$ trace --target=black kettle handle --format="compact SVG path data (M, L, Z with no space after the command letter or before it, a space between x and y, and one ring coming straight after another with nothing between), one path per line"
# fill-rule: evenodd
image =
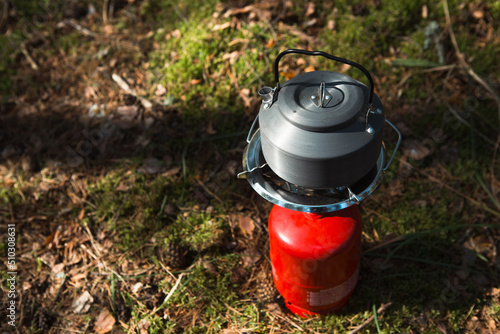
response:
M276 84L277 91L281 90L280 89L279 76L279 62L283 56L293 53L314 56L320 56L355 67L365 74L369 82L370 93L369 94L369 103L371 106L373 98L374 88L373 80L369 72L364 67L357 63L353 61L334 56L321 51L311 51L296 49L289 49L280 53L276 58L274 64L274 77Z

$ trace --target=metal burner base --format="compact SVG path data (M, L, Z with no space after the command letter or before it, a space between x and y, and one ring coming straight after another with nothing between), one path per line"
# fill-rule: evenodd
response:
M257 130L250 140L248 141L248 145L243 155L243 167L247 170L238 176L247 179L254 190L265 199L279 206L289 209L304 212L321 213L334 211L343 209L357 204L371 194L377 187L380 183L382 174L386 160L383 146L375 166L371 169L369 173L353 184L348 186L331 189L306 189L289 183L278 178L267 165L263 157L261 150L261 141L260 130Z

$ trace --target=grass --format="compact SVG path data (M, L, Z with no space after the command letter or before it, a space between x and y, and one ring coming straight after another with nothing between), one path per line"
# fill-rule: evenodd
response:
M111 309L116 327L129 334L145 330L151 333L289 332L346 333L373 316L373 321L359 332L374 333L440 332L445 327L449 333L476 332L490 328L491 321L500 329L498 296L492 292L499 275L492 253L498 245L498 194L492 174L499 168L491 165L493 147L476 133L495 140L499 128L495 107L476 82L458 69L428 72L441 61L437 45L426 48L426 28L435 20L446 65L457 62L448 36L441 3L386 1L379 6L364 3L304 1L289 2L284 12L283 3L195 1L184 2L149 0L123 4L105 26L101 19L102 3L90 0L97 13L75 20L98 36L92 39L71 28L56 28L64 13L49 17L42 30L43 44L32 44L34 33L25 34L23 28L33 15L46 15L42 6L30 0L18 6L19 15L8 22L10 35L3 30L0 39L1 106L7 123L28 125L17 138L0 137L0 151L10 144L27 152L33 145L32 133L45 139L40 154L40 171L24 171L19 157L0 159L0 217L6 221L16 220L25 231L19 235L19 254L35 254L33 261L27 257L21 264L27 294L34 302L24 309L26 320L21 324L27 332L37 333L35 309L50 309L54 318L52 332L73 326L91 331L102 308ZM286 312L282 300L264 303L258 293L267 262L267 218L271 205L258 197L245 182L236 179L247 132L260 104L257 92L263 85L273 86L272 66L275 55L287 48L317 49L361 63L372 73L389 119L404 130L404 147L410 139L433 146L428 156L417 161L399 152L381 187L361 205L364 219L363 254L359 285L346 307L336 314L304 320ZM497 88L499 65L495 58L500 46L495 18L500 15L500 6L495 2L449 1L455 34L462 52L475 71ZM140 110L134 121L121 127L118 121L101 154L86 155L83 164L72 168L56 163L67 146L75 149L83 137L81 129L98 129L99 119L84 120L91 105L104 104L106 117L117 121L117 108L125 105L123 94L111 80L111 73L117 73L155 105L154 110ZM363 74L322 59L289 56L280 63L282 81L308 68L339 70L364 82ZM65 261L68 280L55 303L48 297L55 284L47 278L58 261ZM181 245L189 258L185 268L171 268L165 260L171 243ZM87 314L74 315L70 304L86 289L96 298ZM49 75L31 71L24 55L14 46L24 42L40 66L53 66ZM43 116L20 116L26 93ZM449 112L449 103L472 125L472 130ZM250 233L238 224L244 216L255 226ZM255 8L235 14L230 11L253 4ZM493 29L492 37L481 37L481 29ZM389 131L386 140L390 151L395 139ZM148 128L141 123L150 116L155 122ZM392 302L384 312L376 312L380 305ZM156 94L159 83L167 90L164 94ZM72 264L69 254L73 252L79 261ZM427 5L428 17L421 16L423 6ZM1 270L3 289L7 272ZM315 11L305 15L312 2ZM259 259L255 264L247 265L252 258ZM7 249L3 239L0 250Z

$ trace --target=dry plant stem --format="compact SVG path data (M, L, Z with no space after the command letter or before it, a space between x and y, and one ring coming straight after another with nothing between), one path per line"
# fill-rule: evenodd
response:
M80 25L73 20L71 19L66 19L62 21L65 24L71 26L77 30L81 33L86 36L92 37L96 37L96 34L88 29Z
M1 30L6 22L7 22L8 18L9 6L9 2L6 0L4 0L3 5L2 11L2 15L0 18L0 28Z
M209 189L208 188L201 180L197 180L198 184L210 195L212 196L218 201L222 204L224 204L224 202L214 193Z
M94 254L83 244L80 247L83 249L95 260L101 263L104 269L115 274L124 284L125 282L125 281L122 276L115 271L116 270L110 269L107 265L105 261L104 261L99 257L98 257Z
M289 323L294 327L298 329L298 330L302 332L304 331L301 327L291 320L285 316L282 316L276 313L272 314L275 316L276 316L281 319Z
M457 58L460 64L474 80L475 80L489 92L497 103L499 120L500 122L500 98L495 92L492 87L481 78L472 68L466 61L463 53L461 53L452 28L450 15L447 0L443 0L444 10L447 24L451 40L455 50Z
M372 315L364 322L351 331L350 330L349 334L353 334L358 332L369 324L374 320L374 315ZM392 305L392 302L388 302L390 303L383 304L378 308L377 313L377 314L381 314L382 313L391 305Z
M471 129L474 133L487 142L493 145L497 146L497 144L492 140L487 137L475 129L471 124L461 117L455 109L449 104L447 104L447 106L450 112L462 123Z
M137 96L137 94L118 74L114 73L112 74L112 78L118 85L118 86L129 94L136 96ZM147 99L142 97L138 97L142 104L146 109L148 109L152 108L153 104L148 100Z
M494 210L490 208L482 203L477 201L461 192L457 190L451 186L423 171L414 168L414 170L421 174L425 176L430 180L441 185L455 193L461 196L468 201L473 204L498 217L500 217L500 212Z
M463 53L461 53L452 28L451 21L448 4L447 0L443 0L443 5L447 24L451 40L458 60L460 64L475 81L477 82L490 93L492 98L496 101L499 120L500 124L500 98L495 92L491 86L478 75L466 61ZM500 144L500 134L499 132L495 145L490 170L492 178L492 182L497 181L494 173L494 166L496 162L496 157L498 148Z
M26 58L30 65L33 70L38 70L39 68L39 67L35 61L31 56L28 51L26 47L25 42L23 42L22 44L21 42L20 49L21 51Z
M174 285L165 298L161 305L153 310L149 315L150 316L154 315L171 297L174 293L178 287L182 279L182 278L185 274L186 273L181 273L177 279L176 283Z
M110 2L110 0L105 0L103 6L103 10L102 14L103 18L103 23L106 24L108 23L108 14Z

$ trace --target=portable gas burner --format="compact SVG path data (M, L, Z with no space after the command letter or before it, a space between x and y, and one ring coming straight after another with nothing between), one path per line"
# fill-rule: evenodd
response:
M393 124L386 120L382 104L374 91L373 81L369 72L357 63L322 52L291 49L279 54L274 63L275 88L263 87L259 92L263 100L258 116L253 123L247 138L248 143L243 158L244 171L237 176L246 179L257 193L274 204L269 217L270 256L274 283L285 300L285 304L293 313L303 316L335 312L344 306L354 291L358 278L361 253L361 216L357 205L374 191L381 181L381 177L392 161L401 141L401 134ZM282 57L291 53L322 57L350 65L362 71L368 79L369 87L345 74L329 71L315 71L301 74L283 83L279 84L279 62ZM386 122L398 133L398 140L393 154L387 163L382 139L382 130ZM259 129L255 130L258 121Z

